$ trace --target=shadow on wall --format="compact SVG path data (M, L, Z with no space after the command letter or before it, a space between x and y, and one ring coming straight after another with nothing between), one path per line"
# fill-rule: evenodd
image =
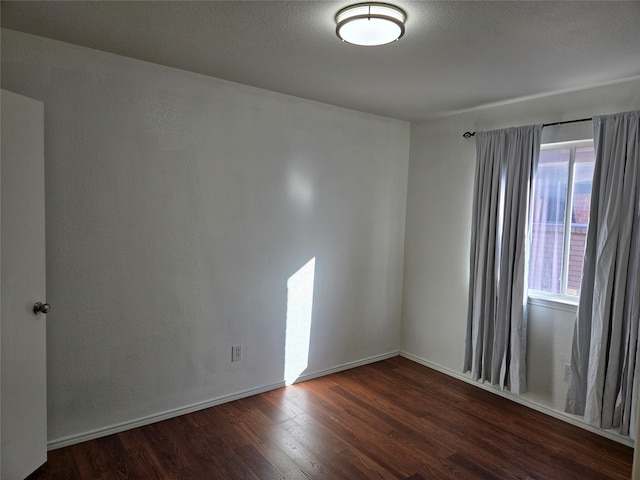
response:
M315 257L310 260L289 278L287 282L287 301L285 346L284 380L288 386L295 382L308 366L308 362L312 317L315 271Z

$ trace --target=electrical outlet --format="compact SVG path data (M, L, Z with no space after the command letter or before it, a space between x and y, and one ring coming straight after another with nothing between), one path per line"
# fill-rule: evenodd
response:
M232 347L231 362L237 362L242 360L242 346L240 345L233 345Z
M563 378L564 382L569 382L571 377L571 366L569 363L565 363L564 366L564 373Z

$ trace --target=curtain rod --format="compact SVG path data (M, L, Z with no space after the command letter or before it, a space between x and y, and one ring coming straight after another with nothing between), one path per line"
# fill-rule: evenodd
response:
M562 121L551 123L547 123L543 124L543 127L553 126L567 124L582 122L590 121L593 119L590 117L588 118L578 119L574 120ZM463 137L467 139L472 137L475 136L476 132L470 132L468 131L463 134Z

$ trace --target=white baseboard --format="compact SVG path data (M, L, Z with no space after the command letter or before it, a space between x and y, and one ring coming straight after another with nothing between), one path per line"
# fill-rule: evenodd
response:
M621 435L614 431L600 429L585 423L578 417L567 413L555 410L522 397L500 389L493 386L478 382L465 375L406 352L401 351L399 355L422 365L480 388L515 402L532 409L604 437L633 448L635 443L632 438Z
M342 371L373 363L401 355L399 351L394 351L351 362L346 363L338 366L311 373L301 375L294 383L297 383L328 375Z
M246 390L181 407L143 417L96 429L48 441L47 449L52 450L91 440L168 419L229 402L252 396L285 386L285 381L275 383ZM351 362L326 369L302 375L293 383L297 383L328 375L360 366L394 357L399 355L400 351L394 351Z
M465 375L406 352L394 351L347 363L326 369L301 375L295 383L306 381L394 357L399 355L427 367L480 388L558 419L628 446L634 447L634 441L615 432L599 429L583 422L578 418L564 412L557 411L524 398L485 384L474 381ZM49 451L128 430L183 415L214 406L259 394L285 386L285 381L270 384L223 396L120 423L48 441L47 446Z

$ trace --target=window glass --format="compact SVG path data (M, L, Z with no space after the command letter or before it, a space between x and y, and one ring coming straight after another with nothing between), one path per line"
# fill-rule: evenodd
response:
M534 184L532 238L529 277L529 290L553 297L563 297L575 300L579 294L585 244L589 215L592 181L595 160L592 142L566 142L560 145L543 145L541 151Z
M573 181L573 193L571 227L568 254L568 267L566 289L567 295L579 296L582 270L590 208L593 172L595 163L593 147L578 147L575 151L575 159Z
M558 149L541 150L535 181L531 252L531 257L529 277L529 289L542 291L557 294L561 294L561 283L563 259L565 219L570 153L570 148L556 148Z

